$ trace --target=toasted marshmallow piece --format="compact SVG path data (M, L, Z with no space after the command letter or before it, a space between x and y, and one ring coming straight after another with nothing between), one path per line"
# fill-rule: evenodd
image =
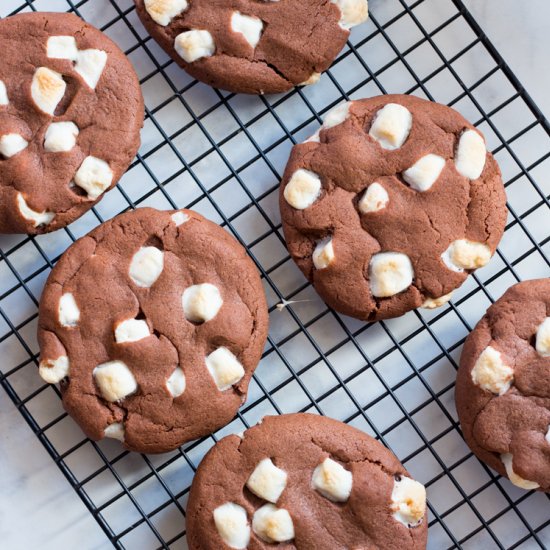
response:
M223 300L220 291L214 284L207 283L190 286L184 292L182 296L182 302L185 318L192 322L202 323L210 321L217 315L223 304Z
M293 523L289 512L285 509L278 508L272 504L266 504L260 508L254 513L252 525L253 531L263 540L269 543L280 542L284 542L292 540L295 536Z
M116 422L118 423L113 423L107 426L104 430L104 437L113 438L118 440L124 443L124 437L125 435L124 424Z
M66 89L66 83L60 74L45 67L39 67L35 71L31 85L31 96L37 108L45 113L53 116L58 105L65 93Z
M359 211L364 214L379 211L385 208L389 201L389 196L386 190L381 184L374 182L365 191L358 204Z
M150 288L157 280L163 271L164 265L164 253L156 247L141 247L134 255L130 263L129 271L129 275L132 280L138 287L145 288Z
M28 147L28 143L21 135L14 133L9 134L5 134L0 137L0 155L5 158L9 158L19 153Z
M287 476L286 472L276 466L270 458L265 458L259 462L247 481L246 486L257 496L271 503L276 503L285 489L287 481Z
M336 126L344 122L349 116L349 112L352 102L348 101L341 104L332 109L326 114L322 125L322 129L328 129Z
M225 391L241 380L245 374L245 370L234 354L228 349L224 347L219 347L205 358L205 362L208 370L220 391Z
M80 320L80 311L73 294L71 293L64 293L60 298L58 311L60 324L65 327L69 328L73 328L77 326Z
M465 239L460 239L453 242L441 256L442 260L449 269L458 272L480 268L486 265L490 260L492 255L491 250L488 246L483 243L476 242Z
M169 392L174 398L178 397L184 393L186 386L186 380L185 375L183 371L180 367L177 367L167 380L166 385Z
M321 73L315 72L311 74L311 75L308 79L298 85L302 86L306 86L316 84L320 79L322 75Z
M299 211L307 208L313 204L319 197L321 190L321 181L318 175L306 169L298 169L291 177L284 190L284 197L288 204Z
M514 378L514 372L512 368L504 363L501 353L491 346L488 346L480 355L473 367L471 374L473 383L485 390L501 396L509 390Z
M174 47L179 56L183 58L188 63L192 63L199 59L212 56L215 51L215 44L212 35L207 30L196 30L196 29L181 33L176 37Z
M183 212L178 211L170 216L174 224L178 227L190 220L189 216Z
M70 365L68 356L61 356L56 359L52 359L42 360L39 365L39 374L44 381L50 384L56 384L69 375L69 371Z
M400 148L406 141L411 131L413 119L412 115L408 109L401 105L393 103L389 103L377 112L373 121L369 134L374 139L378 142L383 149L390 150L394 150Z
M372 256L369 268L369 278L372 295L376 297L389 297L399 293L407 289L412 283L414 276L413 266L409 258L405 254L394 252L382 252Z
M478 179L481 175L485 166L487 154L485 142L481 135L477 132L473 130L466 130L461 135L455 157L455 165L459 174L472 180Z
M22 194L18 193L16 198L17 202L18 208L22 216L26 219L33 222L35 227L42 225L46 225L52 222L56 214L46 211L42 212L38 212L30 208Z
M149 328L146 322L147 321L135 319L127 319L118 324L115 329L115 341L118 343L126 343L135 342L150 336Z
M226 545L231 548L241 550L247 548L250 541L251 532L247 517L246 509L232 502L228 502L216 508L213 512L214 522L218 533Z
M0 80L0 106L5 106L9 104L9 100L6 86L2 80Z
M408 477L401 477L399 480L395 479L391 497L391 507L394 519L404 524L410 528L418 524L424 516L426 511L426 491L424 486L420 483Z
M115 402L123 399L137 390L138 386L135 377L127 365L121 361L115 360L97 366L93 371L93 375L101 393L104 399L110 402Z
M417 191L422 192L428 191L435 183L438 179L446 164L445 159L435 154L428 154L420 159L410 168L403 172L403 178L411 187Z
M331 2L337 5L341 12L340 26L345 29L349 29L364 22L368 19L368 4L367 0L331 0Z
M539 354L544 357L550 356L550 317L546 317L537 329L536 338L536 349Z
M74 180L75 184L86 191L90 199L95 200L111 186L113 179L113 173L107 162L92 156L88 156L84 160L75 175Z
M60 59L66 59L76 61L79 54L76 39L72 36L49 36L47 43L47 55L49 58Z
M427 309L435 309L440 307L449 302L452 297L453 292L445 295L437 298L427 298L424 302L421 307Z
M335 257L334 249L333 246L332 239L333 238L329 237L322 240L317 244L315 249L314 249L312 257L314 265L317 270L321 270L327 268L334 261Z
M90 88L95 89L105 68L107 62L108 56L106 52L98 49L89 49L87 50L79 51L75 66L75 70L83 79Z
M347 502L351 493L353 480L351 472L347 470L339 463L327 457L323 462L316 467L313 473L312 480L312 487L326 498L334 502Z
M260 40L263 29L263 23L260 18L244 15L237 11L234 11L231 17L231 29L233 32L242 34L251 47L255 48Z
M52 152L56 153L61 152L68 152L72 150L76 144L76 140L79 133L78 127L72 122L54 122L49 125L45 134L44 148L46 152Z
M540 486L538 483L524 479L515 473L513 469L513 455L509 453L501 454L501 460L505 467L507 476L512 483L518 487L528 490L533 490L539 488Z
M145 0L145 9L152 19L158 24L162 26L168 26L173 19L178 16L186 10L188 6L187 0Z

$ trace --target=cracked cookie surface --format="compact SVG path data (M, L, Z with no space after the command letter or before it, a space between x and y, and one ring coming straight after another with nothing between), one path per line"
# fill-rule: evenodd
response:
M259 94L284 92L295 86L316 83L344 46L349 35L350 28L366 20L368 15L367 0L135 0L138 15L151 35L177 63L195 78L212 86L239 93Z
M290 254L327 304L344 314L370 321L399 316L417 307L433 308L445 303L471 272L489 261L503 234L506 218L505 192L499 168L479 132L457 112L445 106L410 96L389 95L342 104L329 113L319 131L309 139L293 148L280 188L280 208L285 237Z
M519 487L550 492L550 279L538 279L515 284L492 306L467 338L461 357L456 386L456 404L465 440L476 456Z
M250 380L260 358L266 340L268 320L264 291L255 266L239 243L220 227L190 210L167 212L144 208L117 217L103 224L71 246L51 272L42 295L39 318L40 374L48 383L60 382L64 407L91 439L98 440L106 436L119 438L129 450L154 453L168 451L187 441L208 434L229 422L245 399Z
M142 93L134 69L121 50L104 34L73 14L36 12L11 16L0 21L0 49L2 56L0 67L0 233L44 233L64 227L89 210L119 179L128 167L138 149L144 114Z

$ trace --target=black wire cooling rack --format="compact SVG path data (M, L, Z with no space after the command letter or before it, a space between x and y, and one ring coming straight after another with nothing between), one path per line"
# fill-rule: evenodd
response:
M63 231L39 237L0 236L0 383L114 546L120 548L185 548L185 507L192 476L202 457L218 438L254 424L264 415L300 411L321 413L351 423L383 441L427 488L429 499L429 548L550 548L550 501L547 495L519 490L475 459L461 438L453 398L455 374L464 338L491 303L516 281L550 275L550 125L460 0L371 0L371 22L353 30L347 46L318 85L271 97L247 97L213 90L189 78L150 39L139 22L131 0L1 0L0 16L31 10L71 10L102 29L124 48L139 73L146 101L146 120L140 153L121 183L92 211ZM232 423L214 435L158 457L127 453L113 440L96 443L87 440L62 409L57 389L41 383L36 372L38 352L35 336L38 300L46 276L67 246L101 222L129 208L148 205L160 208L193 208L221 224L246 246L262 275L270 307L271 334L246 403ZM367 325L328 310L287 256L277 206L278 182L292 145L315 132L325 112L343 100L384 93L410 93L451 105L480 127L502 168L506 182L509 216L505 236L494 259L455 293L453 301L438 311L414 311L399 319Z

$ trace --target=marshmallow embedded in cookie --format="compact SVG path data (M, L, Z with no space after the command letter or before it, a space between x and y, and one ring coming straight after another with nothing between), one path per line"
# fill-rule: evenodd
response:
M183 394L186 388L186 380L185 375L181 367L176 367L176 368L167 380L166 382L166 386L169 392L174 398L178 397Z
M307 86L315 84L319 81L323 73L315 72L311 74L311 75L308 79L300 83L299 86Z
M189 221L189 217L186 213L179 211L171 215L171 218L175 225L178 227Z
M157 280L160 276L164 268L164 253L156 247L148 246L150 247L141 247L134 255L130 263L129 271L129 275L132 280L138 287L145 288L150 288Z
M341 27L347 30L366 21L368 18L368 0L331 0L331 2L337 5L341 12L341 18L339 23Z
M540 486L538 483L524 479L515 473L513 469L513 457L511 453L506 453L501 455L501 460L506 469L506 473L510 481L515 485L523 489L529 490L533 490L539 488Z
M317 174L305 169L298 169L291 177L284 190L284 198L289 205L298 210L303 210L309 207L318 199L321 192L321 180Z
M166 26L170 24L173 19L178 16L186 10L188 6L187 0L145 0L144 3L146 11L156 23L162 26Z
M289 513L286 509L278 508L272 504L266 504L260 508L254 513L252 527L255 534L268 543L283 542L289 541L293 539L295 535L292 519Z
M52 384L56 384L69 375L70 364L68 356L61 356L55 359L50 359L42 360L39 365L39 374L46 383Z
M435 309L440 307L449 302L452 298L453 292L437 298L427 298L423 303L421 307L427 309Z
M341 104L330 110L325 116L323 120L322 129L329 129L338 125L342 123L349 117L349 112L352 104L351 100Z
M202 58L212 56L215 51L215 44L211 33L205 30L200 30L194 29L182 33L177 36L175 40L174 47L179 56L188 63L192 63Z
M66 83L60 74L46 67L39 67L35 71L31 85L31 96L36 106L40 111L53 116L58 105L65 93L66 89Z
M275 465L270 458L265 458L259 462L247 481L246 486L257 496L271 503L276 503L285 489L287 481L287 476L286 472Z
M514 371L510 366L506 365L501 353L491 346L488 346L480 355L475 364L471 372L472 381L478 386L485 390L497 395L501 395L507 392L513 382L514 376Z
M78 49L76 39L72 36L61 36L50 36L47 41L47 57L54 59L65 59L73 61L76 61L78 56Z
M234 354L228 349L224 347L220 347L208 355L205 359L207 368L217 386L220 391L224 391L230 388L244 377L245 371L242 365Z
M44 148L45 151L54 153L65 152L69 152L75 147L77 138L79 134L79 128L72 122L54 122L49 125L45 133Z
M7 89L4 82L0 79L0 106L5 106L9 104L9 100L8 96Z
M231 548L241 550L247 548L250 541L251 532L247 517L246 511L243 507L231 502L228 502L216 508L213 512L214 522L218 533L226 545Z
M259 42L263 31L263 24L262 20L256 17L245 15L237 11L233 11L231 18L231 30L236 33L242 34L249 45L253 48L255 48Z
M409 258L405 254L394 252L382 252L372 256L369 267L369 280L372 294L376 297L389 297L399 293L405 290L412 284L414 276L414 272L412 264Z
M491 250L486 244L465 239L460 239L451 243L445 252L441 256L442 260L448 268L454 271L459 272L476 269L483 267L489 262L492 256Z
M424 486L420 483L408 477L399 477L394 480L394 484L391 496L391 508L394 519L409 527L413 527L421 521L425 514L426 510L426 491Z
M64 293L60 298L58 310L59 321L62 326L69 328L73 328L78 325L80 318L80 311L73 294L71 293Z
M462 175L472 180L478 179L481 175L485 166L487 156L487 152L485 142L482 136L477 132L473 130L465 130L460 137L455 158L455 165L458 172Z
M326 498L334 502L346 502L350 496L353 482L352 473L344 468L341 464L327 457L322 463L315 468L312 478L312 487Z
M542 323L538 326L536 336L536 349L539 354L544 357L550 357L550 317L546 317Z
M124 442L125 432L124 426L122 423L116 422L107 426L104 430L104 437L116 439L120 441L120 442Z
M407 184L413 189L420 192L426 192L436 183L446 165L445 159L440 156L433 154L428 154L421 158L410 168L404 171L402 175Z
M379 211L385 208L389 202L389 196L386 190L381 184L374 182L368 187L359 201L358 206L360 213L366 214Z
M326 269L334 261L335 255L331 236L327 238L322 240L316 245L316 247L313 252L312 258L315 268L318 270Z
M127 365L121 361L115 360L99 365L94 369L93 374L94 378L103 398L110 402L115 402L123 399L136 391L138 387L136 379Z
M374 139L379 143L381 147L387 150L394 150L402 147L409 135L412 127L412 115L408 109L401 105L393 103L389 103L377 112L373 121L369 134Z
M22 151L28 147L28 143L23 137L16 133L11 133L0 136L0 156L6 158L10 158L14 156Z
M150 336L150 331L146 321L139 319L127 319L118 324L115 329L115 341L118 343L128 343L135 342Z
M77 171L74 178L74 183L87 192L88 198L95 200L111 186L114 175L108 163L98 158L91 156L86 157Z
M214 284L207 283L190 286L183 292L182 299L184 314L187 320L198 323L202 323L210 321L217 315L223 304L223 300L220 291Z
M46 225L52 222L56 214L48 211L38 212L31 208L21 193L18 193L16 199L18 208L21 215L27 220L32 222L36 228L42 225Z
M105 51L94 49L85 50L79 51L75 65L75 70L83 79L91 89L95 89L102 75L106 65L108 57Z

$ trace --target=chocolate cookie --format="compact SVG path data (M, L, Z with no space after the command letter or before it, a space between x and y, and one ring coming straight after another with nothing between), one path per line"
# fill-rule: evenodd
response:
M294 147L281 184L280 206L284 232L290 254L327 304L344 314L370 321L399 316L417 307L436 308L450 299L450 293L462 284L469 273L489 262L503 234L506 218L505 194L499 168L480 133L457 112L445 106L410 96L390 95L344 103L328 114L320 130L305 142Z
M252 549L256 550L274 548L306 550L368 550L425 549L427 534L425 487L412 479L394 455L381 444L361 431L332 419L309 414L289 414L277 417L266 417L261 423L245 432L242 436L232 435L220 440L209 452L200 464L192 485L186 514L187 524L187 539L190 550Z
M284 92L295 86L313 84L330 65L346 43L350 28L365 21L368 16L367 0L135 0L138 15L149 32L172 58L192 76L212 86L239 93L259 94Z
M0 68L0 233L44 233L64 227L79 217L99 201L104 192L112 188L128 167L140 144L140 130L144 118L143 100L137 76L126 56L107 36L72 14L34 12L9 17L0 21L0 50L2 57Z
M488 311L468 337L462 353L456 388L456 404L465 440L476 456L519 487L550 492L550 278L523 282L511 287Z
M245 399L249 382L260 358L266 340L268 317L264 291L255 266L239 243L220 227L191 211L165 212L145 208L115 217L72 245L51 272L42 295L39 314L40 376L49 383L60 382L64 406L91 439L98 440L106 436L120 439L129 450L154 453L171 450L189 440L208 434L229 422Z

